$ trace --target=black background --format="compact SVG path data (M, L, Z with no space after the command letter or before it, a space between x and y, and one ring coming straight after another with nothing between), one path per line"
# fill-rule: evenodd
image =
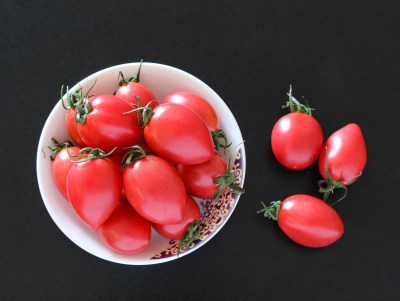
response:
M1 195L0 216L0 299L5 300L333 300L400 300L399 217L400 202L397 196L399 164L399 70L400 26L398 1L157 1L3 1L0 6ZM227 224L210 242L195 252L178 260L153 266L126 266L104 261L83 251L62 234L45 209L37 185L35 161L38 141L46 118L58 100L61 84L72 85L98 70L118 64L139 61L142 57L146 61L167 64L184 70L201 79L214 89L228 105L236 118L246 141L247 169L245 185L246 191ZM368 149L368 161L362 177L350 187L348 197L335 207L345 223L345 234L336 244L322 249L309 249L292 243L274 223L257 214L261 201L281 200L293 194L304 193L318 196L317 182L319 175L316 164L307 170L295 172L286 169L274 160L270 146L270 134L275 121L287 111L281 110L290 84L294 86L294 95L306 97L315 109L314 115L321 123L325 139L336 130L351 122L357 123L362 129Z

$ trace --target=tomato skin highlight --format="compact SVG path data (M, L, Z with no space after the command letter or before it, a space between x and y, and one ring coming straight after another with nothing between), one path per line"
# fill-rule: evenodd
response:
M343 223L340 217L334 209L320 199L312 196L300 194L291 196L286 199L282 202L278 216L278 224L282 231L290 238L297 243L307 247L317 248L327 246L335 242L343 235L344 229Z
M123 99L130 104L137 104L136 96L140 101L140 106L146 106L149 102L154 101L149 106L154 109L158 104L156 98L153 94L147 87L142 84L136 82L132 82L122 86L116 91L115 96Z
M281 117L276 123L272 131L271 140L271 144L274 155L281 164L290 169L297 170L304 169L312 165L317 159L321 151L323 143L323 134L321 126L315 118L305 113L293 112Z
M79 133L78 128L78 124L75 119L75 109L70 109L66 111L65 121L65 125L68 133L73 142L81 147L85 147L87 146L85 142L82 139Z
M118 169L111 159L106 157L101 159L94 159L81 163L75 163L68 174L67 183L67 191L68 197L73 208L80 218L93 230L97 230L112 213L117 206L121 197L122 189L122 182L120 173Z
M360 128L357 124L351 123L333 133L326 141L319 157L319 169L321 176L325 179L327 179L324 169L325 167L325 159L327 155L327 162L329 173L334 181L341 181L348 182L352 180L356 181L366 165L367 155L366 145Z
M213 198L214 194L218 188L221 184L214 185L213 180L218 178L226 172L227 164L223 158L215 152L214 156L208 161L199 164L191 165L176 164L176 168L182 179L185 185L187 192L192 195L199 198L206 199ZM226 191L225 188L222 193Z
M186 202L184 216L181 222L177 224L162 224L152 223L153 228L161 235L167 238L176 240L181 238L187 230L189 225L196 221L200 221L201 214L200 209L197 203L190 195L186 195Z
M114 251L123 254L132 254L137 253L146 249L150 242L151 238L151 223L145 219L136 212L126 200L121 200L121 201L111 215L98 229L98 233L103 242Z
M111 95L102 95L96 97L91 103L91 109L84 123L78 125L78 130L81 137L86 144L93 148L99 148L106 152L109 152L116 147L121 148L137 144L143 132L143 130L139 128L137 115L135 113L123 114L132 110L132 106L124 100L118 97Z
M192 110L198 114L204 121L207 125L210 131L214 131L220 128L220 124L217 116L213 108L204 98L199 95L190 92L184 91L176 92L168 95L163 99L162 103L174 103L182 105Z
M70 170L74 164L71 161L69 154L72 156L77 156L82 154L79 151L82 149L78 147L68 147L68 153L66 148L61 150L57 155L54 160L53 165L53 177L55 181L57 187L66 200L68 200L67 189L67 178Z
M183 182L175 168L169 162L162 158L148 153L144 158L138 160L125 168L123 175L123 186L126 197L131 205L138 213L149 221L161 224L174 224L178 223L183 219L186 200L186 192Z
M179 163L188 165L201 163L210 160L214 153L214 146L211 134L205 122L193 111L183 106L172 103L158 105L154 110L154 113L144 130L144 137L147 144L152 151L164 158L175 163Z

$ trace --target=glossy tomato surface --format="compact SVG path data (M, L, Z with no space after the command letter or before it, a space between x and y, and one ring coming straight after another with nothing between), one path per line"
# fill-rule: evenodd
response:
M132 106L124 100L118 97L111 95L102 95L96 97L91 103L91 109L87 116L86 121L78 126L79 133L84 142L89 146L95 148L99 148L106 152L110 151L116 147L121 148L137 144L143 132L143 130L139 128L137 115L135 112L127 114L123 114L132 110Z
M168 95L163 99L162 103L174 103L182 105L189 108L195 112L204 120L208 127L210 131L214 131L220 128L220 124L217 116L212 106L201 96L194 93L185 91L177 92Z
M116 96L125 100L131 104L137 104L137 97L140 101L140 106L146 106L149 102L154 101L149 106L154 109L158 104L156 98L150 90L144 85L136 82L132 82L122 86L116 91L115 96Z
M183 182L175 168L169 162L164 159L148 153L144 158L138 160L125 168L123 175L123 186L126 197L131 205L138 213L149 221L161 224L174 224L178 223L183 219L186 200L186 194Z
M153 228L161 235L170 239L181 239L184 234L187 230L189 225L194 223L196 221L200 221L201 214L199 206L196 202L190 195L186 195L186 202L184 215L183 219L180 223L167 225L165 224L160 224L152 223Z
M75 109L70 109L66 111L65 121L65 125L68 133L73 142L82 147L83 147L87 146L85 142L82 139L79 133L78 128L78 124L75 119Z
M70 170L74 164L71 161L69 154L72 156L76 156L81 155L80 150L82 148L76 147L68 147L68 153L66 148L61 150L57 155L54 160L53 165L53 176L57 187L64 197L64 198L68 200L67 189L67 177Z
M297 243L304 246L316 248L328 246L336 241L342 236L344 229L343 222L335 210L322 200L312 196L299 194L291 196L286 199L282 202L278 216L278 224L282 231L290 238Z
M196 197L204 199L213 198L214 194L218 188L221 184L214 185L213 180L218 178L226 172L227 164L223 158L219 155L216 152L210 160L199 164L191 165L176 164L176 168L182 179L185 185L187 192L192 195Z
M170 161L183 164L198 164L210 160L214 153L214 146L212 137L205 122L195 113L184 106L172 103L166 103L158 106L154 109L154 113L144 130L144 137L147 144L153 152Z
M281 117L276 123L272 131L271 140L271 144L274 155L281 164L290 169L297 170L306 168L313 164L319 156L323 143L323 134L321 126L316 119L309 115L304 113L294 112Z
M106 219L110 216L120 201L122 190L122 184L120 172L112 160L106 157L101 159L94 159L81 163L75 163L68 174L67 183L67 191L68 197L73 208L81 219L94 230L101 226Z
M348 182L352 180L356 181L366 165L367 155L366 145L360 128L357 124L353 123L340 129L332 134L325 143L319 158L319 170L322 177L327 179L324 169L326 155L327 157L327 163L329 172L333 180L338 181L343 181Z
M126 254L132 254L137 253L147 248L151 239L151 223L145 219L136 212L126 200L122 200L120 202L112 214L102 225L98 230L101 239L113 250L119 253Z

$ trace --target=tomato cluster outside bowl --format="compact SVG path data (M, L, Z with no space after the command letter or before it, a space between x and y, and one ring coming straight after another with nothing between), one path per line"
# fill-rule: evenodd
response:
M112 262L131 265L144 265L155 264L170 261L188 255L202 246L218 233L232 214L238 202L240 195L231 193L226 193L215 202L210 199L206 200L197 199L202 215L202 223L200 239L188 249L177 257L177 246L180 241L173 241L163 237L153 230L150 245L143 251L137 254L127 255L116 253L103 243L96 231L92 231L87 225L82 222L69 203L58 190L52 174L52 162L49 158L48 153L44 157L43 150L50 144L53 137L59 141L63 141L69 138L64 122L66 112L59 100L55 101L56 105L50 114L43 128L38 146L37 159L37 175L40 192L47 210L55 223L66 236L77 245L86 251L98 257ZM238 125L233 115L226 104L210 87L200 80L186 72L170 66L153 63L142 63L140 82L149 88L160 103L165 96L171 93L181 91L187 91L198 94L207 100L213 107L220 121L221 127L225 132L232 145L225 153L223 150L218 153L228 160L230 150L241 143L243 139ZM114 93L118 87L118 75L121 70L126 78L136 75L140 63L129 63L111 67L92 74L75 85L69 91L74 91L82 87L84 93L97 81L90 94L98 95ZM231 165L238 177L238 185L243 187L245 175L246 164L245 149L243 143L232 152Z

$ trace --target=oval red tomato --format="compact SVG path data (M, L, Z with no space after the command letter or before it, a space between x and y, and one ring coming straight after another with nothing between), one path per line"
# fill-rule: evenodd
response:
M321 175L324 179L328 179L324 171L325 165L325 160L326 158L329 174L334 181L344 181L344 185L352 180L356 181L366 165L367 155L366 145L360 128L357 124L353 123L340 129L332 134L325 143L319 158L319 170Z
M340 217L335 210L326 203L320 199L309 195L298 194L287 198L276 208L278 211L277 219L280 229L291 239L302 246L317 248L327 246L337 241L343 235L344 229L343 223ZM265 208L259 212L265 212L267 208ZM275 218L264 213L265 216Z
M198 164L210 160L214 153L213 139L205 123L199 116L191 110L183 106L172 103L158 105L154 110L153 115L144 130L144 137L147 144L152 151L164 158L175 163L188 164Z
M122 189L122 184L120 172L111 159L106 157L99 159L94 159L80 163L75 163L68 174L67 183L67 191L68 197L73 208L80 218L94 230L101 226L106 219L110 216L118 204L121 197Z
M124 171L123 176L123 186L126 197L131 205L138 213L149 221L161 224L174 224L178 223L183 219L186 200L186 194L183 182L175 168L169 162L162 158L148 153L146 156L127 166Z
M187 230L189 225L194 223L196 221L200 221L201 214L199 206L196 202L190 195L186 195L186 202L184 216L181 222L177 224L160 224L152 223L153 228L161 235L170 239L175 239L173 240L181 239Z
M214 131L220 128L220 124L217 116L212 106L201 96L191 92L183 91L179 91L181 92L176 92L168 95L163 99L162 103L174 103L182 105L189 108L195 112L204 120L208 127L210 131Z
M213 181L221 176L226 173L227 164L223 158L219 155L216 152L210 160L199 164L191 165L176 164L176 168L182 179L185 185L187 192L192 195L196 197L204 199L213 198L214 194L218 188L222 184L214 184ZM226 188L225 188L222 193L226 191Z
M136 114L123 114L132 110L132 106L124 100L118 97L111 95L102 95L96 97L91 103L91 108L84 122L78 125L79 134L85 143L89 146L95 148L99 148L106 152L109 152L116 147L121 148L137 144L143 132L143 130L139 128L138 119Z
M321 126L315 118L305 113L294 112L286 115L280 118L275 125L272 131L271 140L271 144L274 155L281 164L290 169L297 170L306 168L313 164L319 156L323 143L323 134Z
M102 224L98 230L101 239L113 250L122 254L132 254L137 253L146 249L150 242L151 238L151 223L145 219L136 212L126 200L121 200L121 201L108 219Z
M82 154L79 151L82 149L78 147L69 147L68 150L65 148L60 151L55 158L53 164L53 176L57 187L64 197L64 198L68 200L67 189L67 177L70 170L74 164L71 161L69 154L72 156L77 156Z

